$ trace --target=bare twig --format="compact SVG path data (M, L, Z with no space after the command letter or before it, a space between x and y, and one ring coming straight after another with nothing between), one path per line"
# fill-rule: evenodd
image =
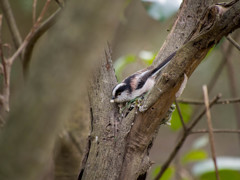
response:
M0 56L2 63L3 74L5 83L6 86L7 80L6 65L3 53L3 47L2 43L3 45L2 40L2 15L0 15Z
M30 61L30 60L34 46L39 38L51 27L52 27L55 23L60 14L61 8L60 8L48 18L33 32L32 36L26 46L23 53L23 65L24 73L26 73L27 72Z
M231 43L227 42L225 42L221 48L223 49L222 52L223 52L222 54L224 59L227 63L227 70L229 82L229 87L230 93L232 97L238 97L237 85L237 81L235 75L235 71L233 65L233 63L231 59L233 54L233 47ZM238 129L240 129L240 113L239 108L240 110L240 104L234 104L234 111L236 119L236 124L237 122ZM236 38L236 40L239 36L239 34L235 34L234 38ZM238 137L240 143L240 134ZM231 41L231 38L230 39Z
M215 133L240 133L240 130L226 129L213 129L212 132ZM209 133L209 130L205 129L201 129L203 130L195 130L191 131L191 134L204 133Z
M26 47L30 40L33 36L34 32L36 31L40 24L41 20L42 20L45 13L48 7L51 0L47 0L41 12L39 17L38 18L36 22L33 26L31 30L26 37L21 45L9 60L8 60L11 65L16 58L24 49Z
M14 54L8 59L8 63L11 65L12 65L14 61L23 50L26 46L30 39L32 35L32 30L26 37L22 44L20 46Z
M33 24L35 24L36 20L36 10L37 0L34 0L33 3L33 8L32 6L33 12L32 11L33 14Z
M4 73L3 67L1 63L0 65L0 74L3 75Z
M229 35L225 37L227 38L226 39L230 42L232 42L230 43L240 51L240 45Z
M180 149L184 143L187 137L191 132L191 131L204 115L206 113L206 109L203 109L201 113L199 115L195 120L194 119L192 123L188 128L187 126L186 132L185 130L183 134L180 138L180 139L173 150L170 154L168 158L164 163L160 171L155 178L155 180L159 180L174 158L177 154ZM211 101L209 106L210 108L219 100L220 96L221 95L218 95Z
M3 99L2 103L5 111L9 111L9 105L10 87L10 81L11 69L12 65L15 60L23 51L30 41L33 36L35 31L39 28L40 23L43 18L44 15L48 7L51 0L47 0L43 9L39 17L28 34L25 38L24 40L13 55L10 58L6 59L5 68L5 78L6 76L5 84L3 88ZM4 69L4 65L3 63L3 67ZM5 57L1 58L4 59L4 58Z
M181 110L177 101L175 101L176 107L181 121L183 128L184 131L186 131L186 126L184 122L183 116L182 115Z
M206 109L204 109L204 111L198 116L199 117L192 121L193 122L189 125L188 130L190 131L194 128L199 121L205 113L206 111ZM210 106L211 108L212 106L212 105L216 104L220 98L222 96L220 94L218 95L211 101Z
M22 39L17 25L11 8L10 4L8 0L2 0L0 1L3 12L5 17L7 21L7 23L11 33L15 47L16 49L20 47L19 46L22 44Z
M188 104L199 105L203 105L204 103L205 102L201 100L187 99L178 99L177 102L179 103ZM219 100L215 103L218 104L227 104L236 103L240 103L240 98L232 98L230 99L225 99Z
M219 175L218 170L216 159L216 155L215 151L214 140L212 124L211 120L211 116L209 104L209 99L208 95L207 86L205 85L204 84L203 89L204 98L206 110L207 121L209 133L209 139L211 147L212 157L214 163L215 169L216 179L218 180L220 179Z
M10 94L9 81L10 75L8 73L9 68L8 65L5 60L3 52L2 35L2 31L1 33L2 27L2 14L0 17L0 55L2 62L3 72L4 80L2 92L0 100L1 106L4 107L0 109L0 116L2 117L4 113L4 111L9 111L9 92Z
M47 9L51 1L52 0L46 0L46 2L37 20L33 27L36 28L38 27L43 18L43 16L44 16Z

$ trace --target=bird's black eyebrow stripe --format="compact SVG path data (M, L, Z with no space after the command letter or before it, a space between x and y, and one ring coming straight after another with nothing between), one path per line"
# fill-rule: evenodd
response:
M126 85L120 87L116 90L115 95L117 95L119 93L121 93L126 89Z

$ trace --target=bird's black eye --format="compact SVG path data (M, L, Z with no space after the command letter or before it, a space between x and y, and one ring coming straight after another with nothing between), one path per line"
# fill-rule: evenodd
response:
M121 95L121 92L117 92L116 96L117 94L117 96Z

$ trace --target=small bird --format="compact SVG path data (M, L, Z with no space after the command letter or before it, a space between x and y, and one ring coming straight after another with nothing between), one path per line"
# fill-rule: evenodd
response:
M113 88L112 93L112 99L109 101L112 103L122 103L127 102L141 96L147 92L151 89L152 89L156 82L156 75L169 63L171 59L175 56L176 52L174 52L163 61L155 68L151 66L142 70L138 71L125 79L120 83Z

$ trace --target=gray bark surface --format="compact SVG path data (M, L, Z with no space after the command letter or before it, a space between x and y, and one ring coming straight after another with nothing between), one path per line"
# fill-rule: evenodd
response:
M168 110L175 99L175 95L180 87L185 73L189 78L193 72L206 55L210 48L221 40L220 39L239 27L240 10L240 2L235 2L228 6L210 6L211 1L191 1L186 0L182 4L175 23L166 41L157 56L155 64L166 57L177 49L179 50L171 62L163 71L162 75L157 82L155 86L144 101L143 106L147 109L143 112L139 112L136 107L125 117L121 117L115 104L110 104L111 91L116 82L111 63L110 58L103 58L101 66L94 75L90 88L89 96L91 109L92 123L92 131L89 140L89 150L86 154L86 158L84 159L79 179L130 179L128 180L138 179L140 176L144 178L147 171L152 164L148 157L149 149Z

